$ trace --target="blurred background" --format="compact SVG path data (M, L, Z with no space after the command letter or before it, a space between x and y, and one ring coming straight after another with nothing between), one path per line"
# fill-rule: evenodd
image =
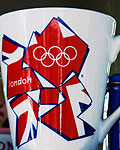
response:
M0 15L2 15L2 14L16 10L18 10L28 8L48 7L54 6L59 7L67 7L80 8L92 10L98 11L112 16L113 17L114 17L117 22L116 35L119 35L120 33L120 0L1 0L0 3ZM8 121L6 118L6 112L4 106L4 98L2 90L2 85L0 80L0 127L4 126L5 127L9 127ZM117 60L113 63L111 67L110 76L116 74L120 74L120 55L119 53ZM104 143L99 146L99 150L107 150L104 146L108 147L108 142L107 144L108 138L108 136L104 141ZM107 107L108 101L106 101L105 111L107 111L108 108ZM106 117L106 114L104 114L105 116L103 117ZM108 97L105 98L108 99ZM1 111L2 110L4 111Z

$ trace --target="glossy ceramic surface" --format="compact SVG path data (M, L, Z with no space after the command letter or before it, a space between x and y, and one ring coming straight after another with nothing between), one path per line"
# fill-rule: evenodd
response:
M102 120L102 113L107 81L111 63L115 60L119 51L120 43L120 37L114 37L115 33L116 23L114 19L107 15L93 11L68 8L40 8L36 9L31 9L12 12L1 16L0 19L1 54L2 58L1 62L3 82L4 90L9 118L14 149L27 150L25 149L54 150L96 150L99 143L101 143L107 133L113 124L120 116L120 108L105 121Z

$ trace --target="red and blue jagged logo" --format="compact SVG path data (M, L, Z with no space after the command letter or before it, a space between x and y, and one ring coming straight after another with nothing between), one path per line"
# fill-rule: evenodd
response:
M28 142L36 138L41 138L37 135L38 127L38 122L44 125L55 133L59 135L68 141L76 140L82 138L93 135L96 130L84 120L81 116L92 104L92 100L89 94L83 84L78 77L83 66L86 58L89 51L88 45L79 37L75 33L62 19L58 17L51 20L42 33L34 32L32 34L29 41L28 48L22 45L11 39L6 35L3 36L2 57L2 61L6 64L7 70L7 96L10 106L14 113L16 117L16 146L19 147Z

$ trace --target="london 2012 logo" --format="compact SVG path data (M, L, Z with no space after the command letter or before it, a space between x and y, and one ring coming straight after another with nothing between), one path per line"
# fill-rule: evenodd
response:
M36 138L40 138L37 133L38 133L38 125L40 124L44 125L48 129L53 131L53 134L57 134L69 142L75 140L93 135L96 130L80 116L92 105L92 100L87 90L82 83L79 78L80 73L87 57L89 50L88 46L60 17L52 19L41 33L38 33L38 31L34 31L31 36L27 47L21 44L4 34L3 36L2 55L2 61L5 65L7 69L7 86L6 93L9 105L14 113L12 114L15 116L16 120L15 130L16 146L19 147L28 142Z

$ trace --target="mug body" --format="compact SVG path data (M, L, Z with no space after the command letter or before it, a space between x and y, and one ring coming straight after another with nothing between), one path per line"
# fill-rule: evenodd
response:
M1 63L3 83L12 137L14 148L24 150L28 149L51 150L96 150L98 146L99 129L101 121L105 93L106 91L106 84L110 67L108 59L109 55L109 50L111 46L111 38L115 33L116 22L113 18L107 15L93 11L70 8L39 8L35 9L21 10L0 16L0 35L1 39L0 42L2 53Z

